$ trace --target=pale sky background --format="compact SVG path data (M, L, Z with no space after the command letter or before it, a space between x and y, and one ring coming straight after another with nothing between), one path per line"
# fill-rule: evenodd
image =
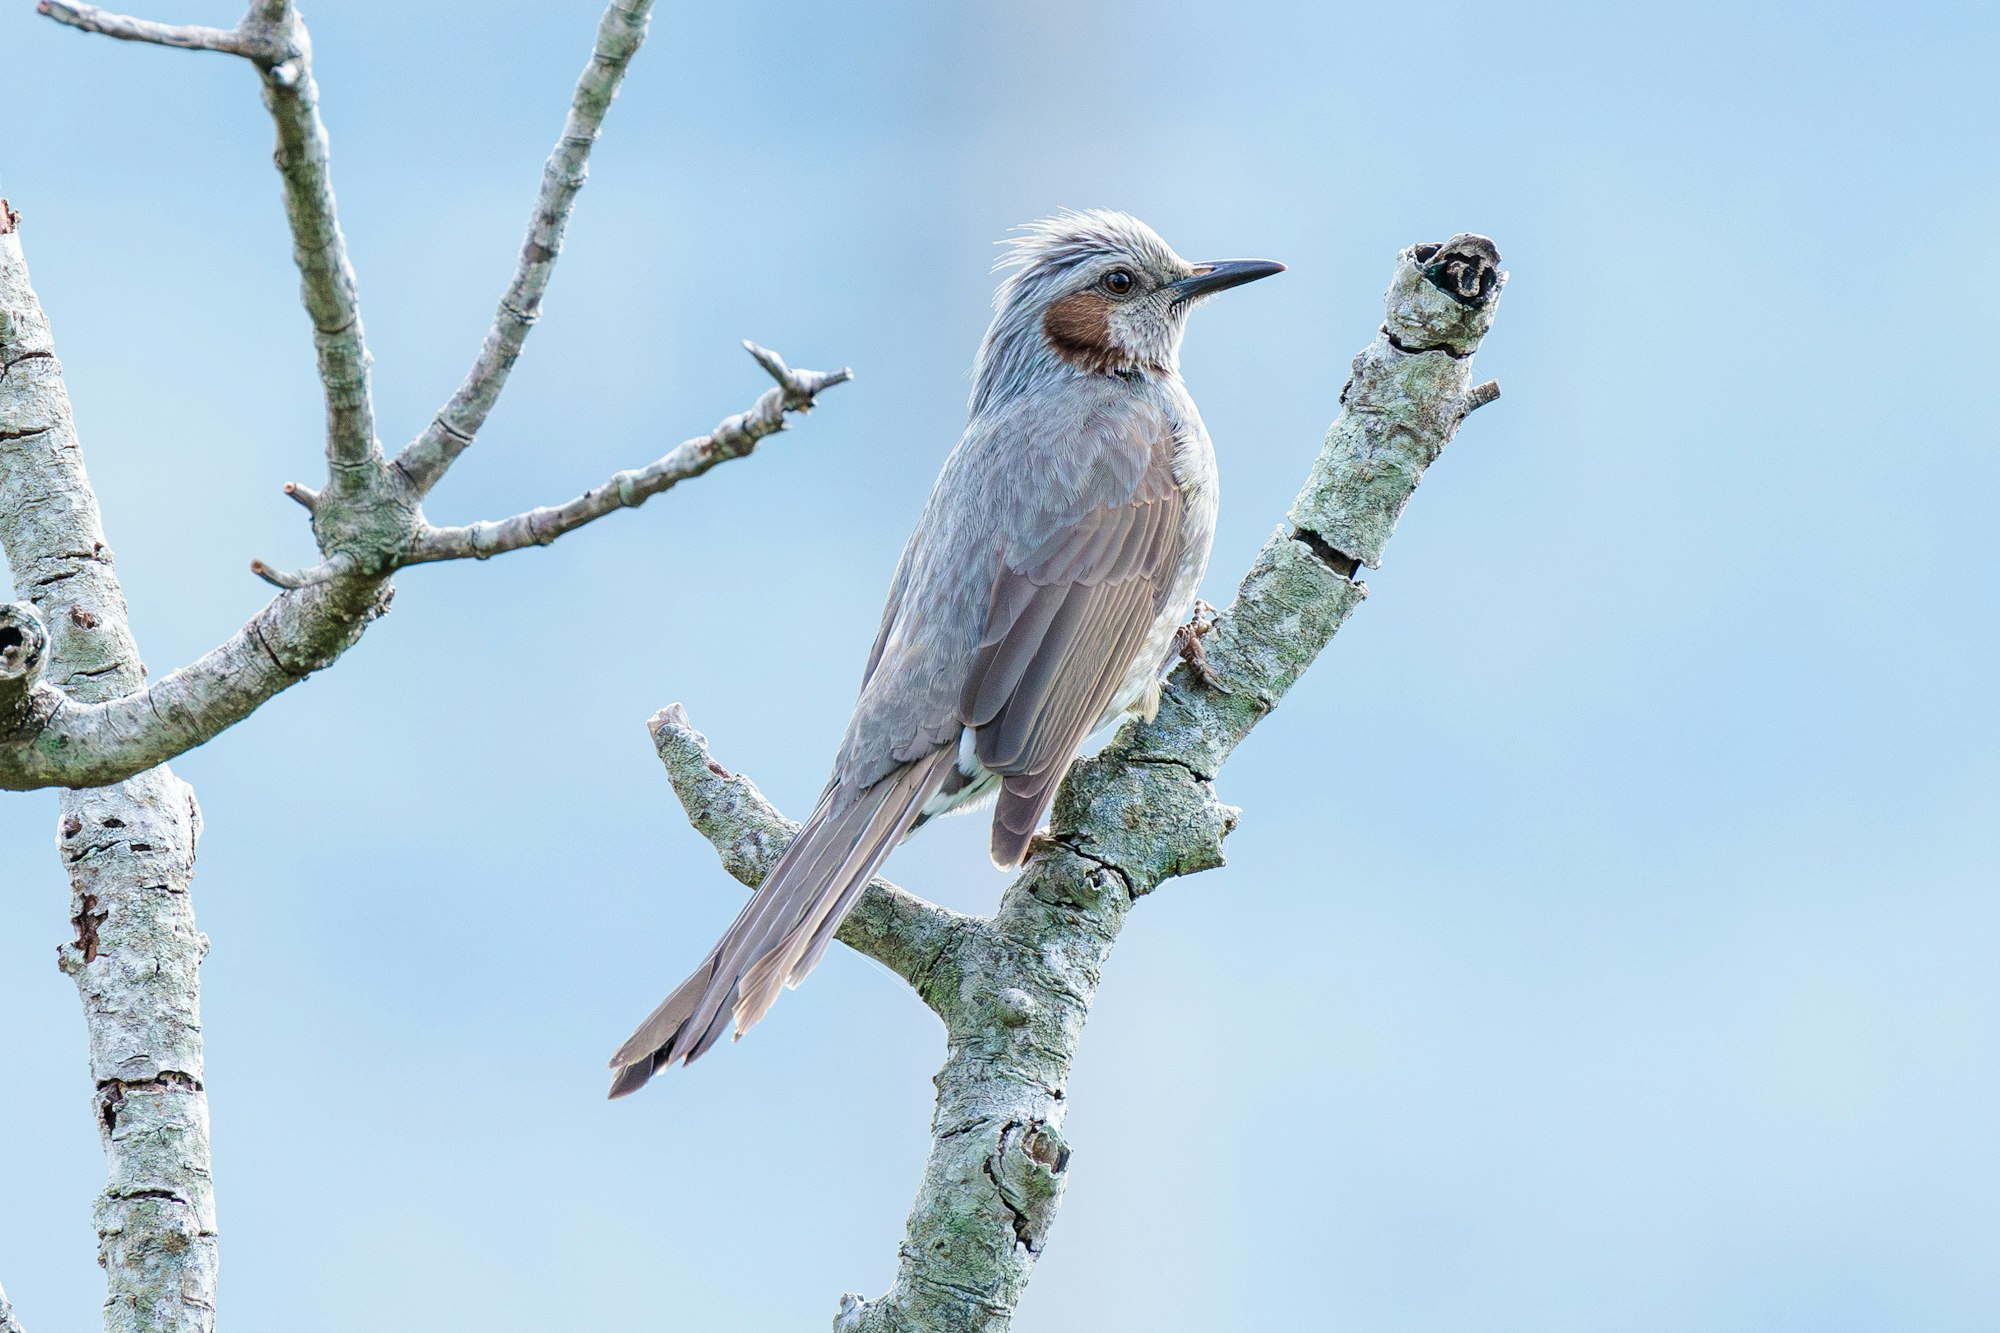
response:
M1015 4L666 6L611 118L546 311L501 409L431 507L458 522L566 497L747 405L763 387L738 338L859 376L758 455L538 553L406 573L393 611L344 661L177 765L206 812L197 889L227 1328L468 1330L825 1328L841 1292L885 1289L925 1146L939 1026L884 970L841 950L745 1042L608 1106L603 1059L735 913L742 895L680 815L641 724L674 700L785 809L802 813L826 775L896 555L956 431L1005 229L1063 205L1131 209L1191 257L1271 256L1292 271L1201 310L1184 365L1220 453L1225 501L1208 596L1222 602L1302 479L1401 245L1476 229L1496 238L1513 278L1478 370L1504 383L1427 478L1348 630L1223 773L1221 796L1246 810L1226 870L1171 884L1137 911L1110 968L1073 1078L1069 1194L1017 1324L1023 1333L1329 1328L1375 1333L1817 1333L1991 1329L2000 1301L2000 879L1994 270L2000 12L1989 5ZM319 477L320 410L254 75L232 60L85 39L9 0L0 14L0 188L17 203L146 657L157 674L215 644L266 599L246 562L307 560L306 526L278 486ZM501 288L598 10L577 0L349 4L309 10L388 442L405 440L458 380ZM76 998L53 957L69 930L51 794L0 798L0 1277L32 1333L98 1326L91 1200L101 1181ZM975 821L948 821L895 856L894 877L958 908L988 910L1000 888ZM231 23L233 5L186 0L155 17Z

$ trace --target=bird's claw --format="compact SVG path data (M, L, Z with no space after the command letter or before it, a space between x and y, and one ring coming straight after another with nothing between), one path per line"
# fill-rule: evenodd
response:
M1196 680L1205 688L1226 693L1202 646L1202 639L1214 629L1216 621L1216 609L1204 600L1197 599L1193 606L1190 619L1175 631L1175 650L1179 658L1187 664Z

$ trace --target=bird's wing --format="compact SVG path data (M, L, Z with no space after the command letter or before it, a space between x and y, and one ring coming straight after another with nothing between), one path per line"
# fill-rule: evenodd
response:
M1173 429L1155 413L1126 413L1117 422L1127 436L1112 445L1144 462L1128 492L1080 509L1001 560L991 593L984 629L959 698L960 721L975 729L975 755L984 766L1004 779L994 818L991 847L995 862L1003 866L1018 864L1063 772L1124 681L1170 593L1184 554L1185 500L1172 472Z
M1085 386L1056 409L1029 402L1016 414L978 422L955 451L898 569L835 774L810 820L704 964L665 1001L614 1057L613 1097L625 1095L675 1060L696 1058L721 1036L733 1014L739 1034L763 1014L782 987L812 969L854 899L954 766L961 730L973 725L980 759L1005 779L992 841L997 860L1018 861L1063 769L1118 689L1169 594L1183 556L1183 498L1171 472L1175 433L1163 411L1110 386Z

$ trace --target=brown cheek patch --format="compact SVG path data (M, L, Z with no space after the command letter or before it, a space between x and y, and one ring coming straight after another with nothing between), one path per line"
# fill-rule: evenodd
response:
M1063 359L1073 365L1099 373L1104 373L1125 359L1113 341L1110 329L1110 308L1106 298L1094 292L1078 292L1062 298L1051 305L1043 320L1043 332L1051 348Z

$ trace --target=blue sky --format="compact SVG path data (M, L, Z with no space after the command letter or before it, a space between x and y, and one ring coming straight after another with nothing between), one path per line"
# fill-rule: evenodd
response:
M1244 814L1225 870L1169 885L1137 911L1109 971L1073 1080L1069 1195L1018 1322L1024 1333L1233 1327L1656 1333L1985 1329L2000 1301L2000 861L1994 324L1989 309L2000 17L1990 6L1346 6L1032 1L1009 7L752 3L662 11L609 124L542 322L499 412L431 506L457 522L566 497L747 405L762 386L739 337L858 376L763 453L540 552L404 575L394 611L344 661L181 763L208 820L197 881L228 1324L469 1329L823 1327L841 1291L885 1288L925 1145L937 1025L883 970L841 950L747 1040L617 1106L603 1103L603 1057L701 953L741 900L676 807L641 724L673 699L783 807L803 811L825 777L895 558L957 428L1004 230L1062 205L1131 209L1190 256L1269 255L1292 271L1202 309L1184 363L1221 455L1225 501L1208 596L1221 602L1301 480L1401 245L1476 229L1496 238L1513 279L1479 367L1505 385L1428 477L1351 625L1221 778ZM51 318L143 647L156 673L206 650L264 601L247 561L303 562L305 527L278 487L318 476L320 412L254 77L226 58L127 47L57 29L20 1L0 13L0 77L14 115L0 165ZM597 10L578 2L349 3L311 10L344 220L361 280L385 438L406 439L458 380L497 297ZM52 965L68 909L47 793L0 802L0 1279L34 1333L95 1327L100 1296L88 1204L101 1179L74 990ZM957 908L987 909L1001 888L974 821L946 821L897 853L894 877ZM162 18L230 23L235 8L190 0Z

